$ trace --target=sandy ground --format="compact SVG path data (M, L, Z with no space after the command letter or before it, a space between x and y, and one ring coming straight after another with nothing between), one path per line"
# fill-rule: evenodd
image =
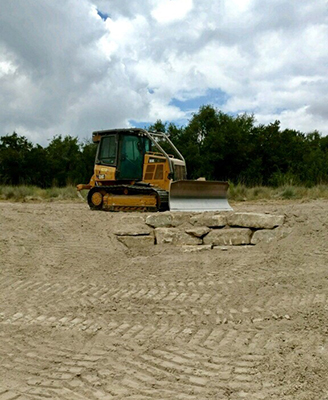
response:
M24 204L0 203L0 400L30 399L269 399L328 400L328 230L328 201L236 204L235 210L266 212L286 215L286 226L292 230L289 236L281 240L250 247L237 247L226 250L209 250L198 253L185 253L181 248L154 246L144 249L129 250L116 240L112 230L134 222L135 214L91 212L85 204L73 203Z

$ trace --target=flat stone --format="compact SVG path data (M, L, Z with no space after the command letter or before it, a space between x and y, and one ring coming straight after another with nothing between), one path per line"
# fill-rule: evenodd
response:
M228 224L227 223L227 217L229 213L211 214L213 213L201 213L191 217L190 220L191 224L197 226L205 226L213 228L223 227Z
M147 216L146 220L146 224L150 226L155 228L162 227L168 227L172 226L172 217L171 213L165 212L163 213L157 213Z
M251 244L257 244L262 242L265 243L270 243L272 240L277 239L277 240L282 239L286 237L290 234L291 230L292 229L281 227L273 229L264 229L255 231L253 235L251 240Z
M207 233L209 233L211 229L208 227L195 227L184 230L186 233L200 238L204 237Z
M146 236L117 236L117 239L122 243L129 248L137 248L142 247L151 246L155 244L154 237L153 235L148 235Z
M277 231L274 229L262 229L264 230L259 230L255 231L253 235L251 240L251 244L255 244L254 245L262 242L266 243L270 243L272 240L276 239L277 235Z
M199 252L204 251L211 250L212 248L212 246L210 245L185 245L183 246L182 246L185 253Z
M156 243L159 244L183 245L195 245L202 244L202 239L188 234L184 230L180 230L176 228L156 228L155 231Z
M129 225L122 227L114 232L115 235L120 236L132 236L149 235L152 233L153 229L147 225L143 223L144 224L135 224Z
M177 213L165 212L163 213L157 213L147 216L146 220L146 224L150 226L155 228L162 227L175 227L186 224L189 224L190 220L190 215L187 213Z
M174 212L170 215L172 215L172 221L171 223L173 227L177 227L183 225L189 225L190 227L190 214L186 212L181 213L177 212Z
M203 240L204 244L207 245L221 246L230 245L246 245L250 244L250 240L252 231L250 229L242 228L230 228L226 229L220 229L212 230Z
M234 226L251 228L262 229L273 229L273 228L283 224L285 217L282 215L274 215L258 213L232 213L228 215L227 221L229 226Z

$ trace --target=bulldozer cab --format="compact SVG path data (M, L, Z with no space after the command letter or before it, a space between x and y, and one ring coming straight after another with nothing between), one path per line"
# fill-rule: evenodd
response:
M143 170L143 162L145 153L150 150L150 141L147 137L127 132L123 134L114 133L102 136L99 143L96 159L96 164L116 167L116 180L142 180Z

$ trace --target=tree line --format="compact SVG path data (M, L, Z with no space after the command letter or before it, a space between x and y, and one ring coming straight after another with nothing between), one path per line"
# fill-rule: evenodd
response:
M262 185L275 186L290 184L310 186L328 182L328 137L323 137L316 131L307 134L291 129L281 129L279 120L269 124L257 124L253 115L246 114L231 116L209 105L204 105L192 117L186 126L180 127L172 123L163 123L159 120L147 129L166 133L184 156L186 160L189 179L195 179L201 176L209 180L226 180L251 186ZM46 147L32 144L28 139L15 133L0 137L0 183L15 185L21 184L36 185L41 187L60 186L88 182L92 174L96 150L96 145L91 142L80 143L77 137L56 135Z
M90 142L80 144L76 137L68 136L63 137L59 135L53 138L47 147L43 147L39 145L34 145L26 138L15 133L0 137L0 183L14 185L24 184L29 185L35 185L44 188L54 186L63 187L67 185L88 182L93 172L93 167L96 149L96 145Z
M271 186L278 186L286 184L303 185L310 186L323 183L328 183L328 137L323 137L316 131L307 134L291 129L281 129L279 120L267 125L256 123L254 115L245 114L234 116L229 115L209 105L204 105L192 117L185 127L179 128L173 124L164 124L159 120L150 128L168 133L171 139L185 157L188 169L188 178L195 179L202 176L209 180L228 180L234 183L242 183L248 186L264 185Z

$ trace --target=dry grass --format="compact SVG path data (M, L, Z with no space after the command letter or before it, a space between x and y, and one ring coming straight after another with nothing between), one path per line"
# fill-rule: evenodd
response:
M64 188L59 188L55 187L44 189L34 186L21 185L17 186L0 185L0 200L7 200L19 202L48 201L79 200L75 186L68 186Z
M328 199L328 185L318 185L311 188L298 186L286 185L276 188L261 186L253 187L249 188L242 184L233 185L231 182L228 194L229 200L234 201L274 200L282 200L286 199L290 200L309 199ZM16 186L0 185L0 200L19 202L67 201L81 201L74 186L68 186L64 188L59 188L55 187L44 189L39 188L35 186L28 186L24 185ZM82 195L86 198L86 191L82 191Z
M293 199L297 200L302 199L328 199L328 185L319 185L311 187L312 188L307 187L288 185L281 186L276 188L261 186L253 187L249 188L242 184L235 185L230 183L230 186L228 196L229 200L238 201L270 200L279 199L277 200Z

